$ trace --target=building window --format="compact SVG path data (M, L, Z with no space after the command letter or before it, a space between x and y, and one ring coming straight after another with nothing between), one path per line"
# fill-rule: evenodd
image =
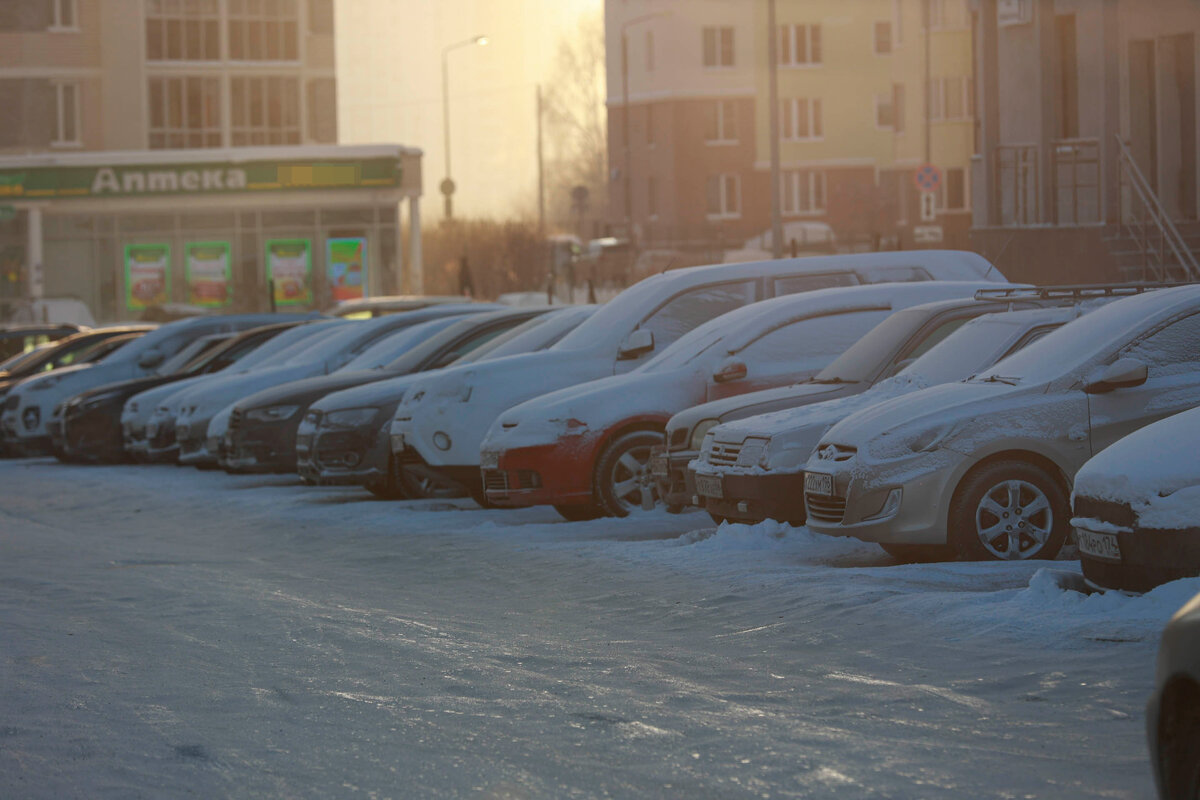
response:
M892 99L892 104L893 130L897 133L903 133L906 128L906 120L905 89L904 84L893 84Z
M877 54L891 54L893 43L892 34L892 23L888 21L877 21L874 25L874 52Z
M882 129L893 129L895 124L895 111L893 102L894 98L892 94L881 96L875 96L875 117L876 127Z
M966 120L972 118L974 113L973 88L969 77L946 77L931 79L928 89L929 95L929 121L947 121Z
M79 117L79 87L77 83L70 82L54 83L55 103L55 125L54 136L51 144L55 146L78 146L80 143Z
M784 215L822 214L826 209L826 177L824 172L812 170L786 170L781 175L781 210Z
M656 143L655 134L654 105L648 103L645 107L645 141L648 146L652 146Z
M147 61L199 61L220 60L219 24L219 12L217 0L189 0L185 2L166 0L148 0L146 16L146 45Z
M48 29L54 31L78 31L78 17L77 0L50 0L52 14L52 18Z
M823 138L822 104L820 99L800 98L787 98L781 101L780 128L781 139L791 141L815 140Z
M706 186L706 207L707 215L710 219L731 218L741 217L740 192L740 176L733 174L708 175Z
M703 66L709 68L728 68L734 66L734 27L722 26L724 27L704 27L702 31Z
M657 192L657 182L654 176L647 177L647 211L648 217L652 219L657 218L658 213Z
M646 31L645 36L645 59L644 63L646 72L653 72L655 68L654 36L652 31Z
M966 186L965 169L960 167L946 168L944 171L939 200L939 207L945 210L957 211L966 209Z
M821 26L817 24L796 24L780 26L779 64L783 66L805 66L820 65L822 61Z
M229 16L229 59L245 61L297 61L299 56L297 0L228 0Z
M310 34L323 35L332 35L334 31L334 17L333 0L308 0L308 30Z
M968 27L969 15L966 5L967 0L926 0L929 27L933 30L959 30Z
M297 78L257 77L235 77L231 79L231 146L291 144L299 144L301 140L299 105L299 84Z
M335 78L316 78L308 81L307 88L307 107L308 123L307 136L309 140L319 143L335 144L337 140L336 84Z
M150 149L213 148L222 146L219 79L214 77L181 76L177 77L157 77L149 79L149 109L150 113L149 144Z
M707 144L728 144L737 142L738 136L736 105L733 100L719 100L711 103L708 107L708 113L705 136Z

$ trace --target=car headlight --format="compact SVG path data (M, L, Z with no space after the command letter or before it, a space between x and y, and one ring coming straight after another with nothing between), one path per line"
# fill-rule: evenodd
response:
M760 467L765 469L768 464L768 453L769 439L757 437L749 437L744 441L736 462L737 467Z
M705 419L700 422L694 427L692 435L690 439L690 449L694 451L700 450L709 431L720 422L716 419Z
M246 412L245 417L248 420L258 422L272 422L287 419L294 415L301 408L297 405L275 405L271 406L258 408Z
M374 407L361 407L357 408L342 409L329 412L324 415L323 421L324 427L352 428L367 424L374 418L379 409Z

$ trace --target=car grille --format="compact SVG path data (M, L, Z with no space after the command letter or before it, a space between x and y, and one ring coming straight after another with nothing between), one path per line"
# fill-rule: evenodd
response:
M508 476L507 472L499 470L485 470L483 473L483 483L485 491L501 493L505 493L509 492Z
M805 497L808 517L823 522L841 524L844 518L846 507L846 497L814 495L806 492Z
M713 442L710 449L706 453L709 463L722 466L732 466L736 464L742 449L742 444L730 444Z

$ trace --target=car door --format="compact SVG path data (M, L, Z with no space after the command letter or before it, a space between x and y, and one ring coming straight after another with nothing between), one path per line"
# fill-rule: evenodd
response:
M707 401L790 384L812 377L893 312L889 309L881 308L805 318L766 330L759 336L733 352L727 352L715 361L706 383Z
M752 279L715 284L710 284L683 291L671 297L643 319L635 330L648 332L652 337L652 346L639 352L631 357L618 357L614 364L614 374L622 374L642 364L687 333L709 320L753 302L757 299L756 281Z
M1134 359L1147 365L1147 380L1139 386L1125 387L1088 395L1091 447L1093 455L1121 438L1157 420L1200 405L1200 312L1176 319L1121 349L1108 363L1123 359Z

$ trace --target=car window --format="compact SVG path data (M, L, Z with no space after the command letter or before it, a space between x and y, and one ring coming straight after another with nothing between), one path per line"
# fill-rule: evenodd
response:
M960 328L976 315L963 316L943 321L927 333L924 337L913 344L907 352L901 354L899 361L910 362L920 357Z
M1121 353L1121 357L1135 358L1151 367L1164 368L1179 367L1189 368L1200 360L1200 314L1194 314L1180 319L1135 342Z
M743 281L693 289L677 295L661 306L640 324L639 328L649 330L654 336L655 349L660 350L674 342L685 334L709 320L753 302L755 298L754 281Z
M852 345L891 314L891 310L872 310L803 319L770 331L733 354L747 363L761 362L766 363L788 362L798 370L819 369Z
M868 266L859 268L860 273L868 283L893 282L919 282L932 280L932 276L922 267L914 265L895 265L893 266Z
M436 363L440 365L446 365L452 363L456 360L504 333L524 321L520 319L505 320L491 328L475 332L472 336L456 345L453 349L439 358Z
M774 295L780 296L827 288L856 285L860 283L858 276L850 272L837 273L807 274L802 275L782 276L774 279Z

